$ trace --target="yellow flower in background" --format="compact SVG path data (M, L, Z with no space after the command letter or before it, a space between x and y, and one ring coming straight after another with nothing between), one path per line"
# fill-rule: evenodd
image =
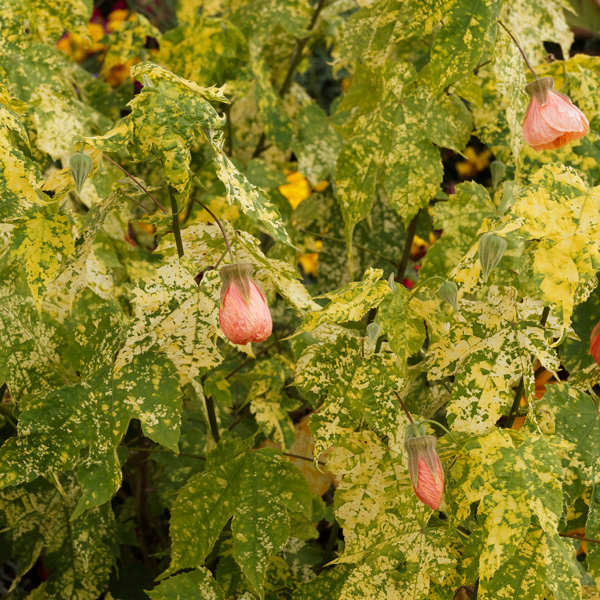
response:
M123 83L129 76L131 67L140 62L140 57L135 57L123 63L117 64L110 68L105 77L106 82L113 87L117 87Z
M83 38L78 34L68 33L57 42L57 48L67 54L75 62L82 62L88 54L98 53L106 47L98 42L105 36L104 28L101 24L89 22L88 29L92 42Z
M314 186L313 189L314 192L320 192L324 190L329 186L329 182L325 180L323 180Z
M350 78L346 77L343 77L340 83L342 91L345 92L347 91L350 86L351 81Z
M412 242L410 254L413 258L417 256L426 252L429 246L429 244L423 239L417 235L415 235Z
M471 147L467 147L464 153L467 158L467 161L461 161L456 163L456 169L459 176L464 179L473 176L482 171L489 166L491 162L492 154L489 149L485 149L479 154Z
M107 24L107 28L110 33L118 29L123 21L127 20L135 20L135 14L126 9L118 9L113 11L108 15Z
M308 181L300 172L288 170L283 170L286 175L287 183L278 188L281 194L286 198L293 209L295 210L300 203L311 195L311 188Z
M301 264L306 275L310 275L317 276L318 260L319 253L322 248L322 241L316 240L314 245L317 252L311 253L307 253L302 255L298 255L298 260L300 264Z

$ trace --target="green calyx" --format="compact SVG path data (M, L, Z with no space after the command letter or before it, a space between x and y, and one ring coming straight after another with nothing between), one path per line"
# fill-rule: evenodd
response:
M537 79L525 86L525 90L531 97L536 99L542 107L545 105L547 100L548 92L554 88L554 82L553 78L548 76Z
M83 152L84 144L82 144L80 151L72 156L69 161L70 169L75 185L76 192L79 194L93 166L93 162L91 157Z
M481 270L483 281L487 282L490 274L499 263L503 256L507 248L507 242L505 238L502 238L492 233L486 233L481 238L479 242L479 257L481 265Z
M251 278L254 268L251 263L237 263L230 265L226 265L221 268L219 272L222 281L222 285L220 298L222 303L230 283L234 281L240 287L244 300L249 304L250 296L250 284Z
M445 281L438 289L437 293L438 297L445 301L452 306L454 312L458 312L459 309L458 304L458 289L455 283L450 281Z
M418 485L419 461L423 460L432 474L436 483L438 479L438 471L437 467L439 459L437 452L437 438L432 435L425 435L418 437L412 437L405 440L405 448L408 458L408 465L411 478L415 486Z

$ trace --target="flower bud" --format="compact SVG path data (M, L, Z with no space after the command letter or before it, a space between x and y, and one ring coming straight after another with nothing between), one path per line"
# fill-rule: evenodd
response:
M483 281L487 282L490 274L498 264L502 258L507 248L507 240L492 233L486 233L480 238L479 245L479 256Z
M415 437L410 437L404 442L408 457L408 466L413 488L417 497L425 504L434 510L438 510L443 497L444 487L444 475L440 460L436 451L437 437L430 435Z
M381 327L377 323L373 322L366 327L369 344L370 347L374 347L381 332Z
M232 343L242 345L252 342L260 342L266 340L272 332L272 318L264 294L251 277L254 265L247 263L240 263L221 267L220 272L222 283L220 299L219 318L220 325L224 334Z
M524 88L531 98L523 123L523 136L526 142L535 150L554 149L561 148L571 141L581 138L589 132L589 122L581 110L574 105L568 96L554 90L554 80L550 77L545 77L535 80Z
M441 285L437 292L438 297L450 304L455 312L458 312L458 289L455 283L450 281L447 281Z
M490 168L492 180L492 186L493 190L497 189L499 183L504 175L506 168L506 164L499 160L495 160L490 164Z
M592 356L595 362L600 366L600 323L598 323L592 331L590 338L590 348L589 352Z
M83 145L81 151L71 156L69 163L71 172L75 185L76 192L79 194L93 166L92 158L88 155L83 153Z

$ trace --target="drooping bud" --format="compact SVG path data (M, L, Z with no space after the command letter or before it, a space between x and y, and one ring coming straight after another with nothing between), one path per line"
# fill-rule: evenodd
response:
M600 366L600 323L598 323L592 331L590 338L590 348L589 352L592 356L595 362Z
M487 282L490 274L498 264L502 258L507 248L507 240L492 233L486 233L481 238L479 242L479 257L481 265L481 271L484 282Z
M438 297L450 304L455 312L458 312L458 289L455 283L450 281L447 281L441 285L437 292Z
M381 327L377 323L373 322L367 326L367 334L368 338L369 346L373 347L376 343L379 336L381 332Z
M431 435L426 435L415 437L410 437L404 442L408 457L408 466L413 488L417 497L425 504L434 510L438 510L443 497L444 487L444 475L440 460L436 450L437 438Z
M499 160L495 160L490 164L490 168L492 180L492 186L493 190L497 189L499 183L503 177L506 169L506 164Z
M79 194L93 166L93 162L91 157L83 152L84 145L82 144L80 151L71 156L69 163L71 172L75 185L76 192Z
M233 343L242 345L252 342L261 342L267 339L272 331L272 318L264 294L252 278L253 265L249 263L240 263L221 267L220 272L222 283L220 299L219 318L221 329L226 337Z
M524 88L531 98L523 123L523 136L526 142L535 150L554 149L561 148L571 141L584 137L589 132L589 124L588 120L581 110L573 104L569 97L553 89L555 84L551 77L544 77L535 80Z

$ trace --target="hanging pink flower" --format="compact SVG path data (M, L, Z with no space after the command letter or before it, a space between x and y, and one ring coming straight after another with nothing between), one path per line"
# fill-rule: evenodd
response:
M600 365L600 322L594 328L591 334L590 339L590 353L597 364Z
M574 105L568 96L554 90L554 80L550 77L545 77L535 80L524 88L531 97L523 123L523 135L526 142L536 150L557 149L574 140L584 137L589 132L589 123L586 117L580 109Z
M219 313L219 318L221 329L226 337L233 343L242 345L252 342L261 342L267 339L272 331L272 318L264 294L256 284L251 277L254 265L247 263L223 266L220 271L222 282Z
M438 510L442 500L444 491L444 475L441 463L436 451L437 437L430 435L406 438L405 446L408 456L409 473L416 496L425 504L434 510Z

